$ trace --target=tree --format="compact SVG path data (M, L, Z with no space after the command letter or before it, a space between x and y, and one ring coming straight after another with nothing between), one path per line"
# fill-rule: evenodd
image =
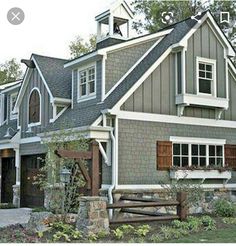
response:
M84 39L79 36L76 37L74 41L71 42L69 46L71 58L75 58L85 54L95 49L96 47L96 35L90 35L90 37L88 41L84 41Z
M4 84L10 82L20 79L22 75L22 71L21 68L20 63L17 62L15 58L11 58L13 59L9 60L2 64L0 64L0 84Z
M141 16L141 19L140 19L134 23L134 27L138 33L142 33L142 31L147 31L151 33L155 32L167 26L171 23L162 23L162 12L171 12L174 14L172 20L173 20L172 24L187 18L193 15L195 15L200 11L210 10L218 23L222 29L231 41L234 41L236 38L236 10L236 2L231 0L232 1L215 1L212 3L206 0L205 2L199 0L179 1L164 1L156 0L158 1L146 0L134 0L132 4L134 6L135 14ZM230 16L230 24L223 23L219 23L220 21L219 15L221 11L225 11L229 12Z

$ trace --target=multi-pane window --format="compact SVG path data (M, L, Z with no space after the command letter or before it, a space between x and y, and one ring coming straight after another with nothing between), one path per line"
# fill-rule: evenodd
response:
M174 143L173 146L173 165L179 167L193 166L197 167L212 166L223 166L224 155L223 150L223 145L219 145L197 144L190 144Z
M91 95L95 93L95 66L88 68L79 72L79 97L82 97Z
M198 93L200 93L212 95L214 94L214 63L199 61L198 62L198 72L197 70L198 76Z

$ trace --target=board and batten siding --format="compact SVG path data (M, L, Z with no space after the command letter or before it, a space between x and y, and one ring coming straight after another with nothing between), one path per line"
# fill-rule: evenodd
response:
M40 75L37 70L38 69L33 69L32 73L29 79L29 81L22 100L19 109L19 124L21 127L21 136L22 138L31 137L35 136L37 133L42 132L45 127L49 124L49 120L52 119L53 115L53 110L52 105L50 102L50 96L44 84ZM31 90L35 87L38 88L41 94L41 125L32 127L32 129L33 133L27 134L26 132L28 129L28 103Z
M186 93L193 94L197 94L196 81L196 57L201 57L216 60L216 71L217 93L217 97L226 98L226 88L225 65L224 52L224 48L219 41L212 30L210 26L206 23L204 23L189 39L186 54Z
M106 65L106 74L105 91L106 93L114 86L116 82L118 82L127 71L146 53L157 40L158 39L153 39L155 40L148 41L131 47L127 47L120 50L113 51L107 54Z
M126 101L121 107L121 110L136 112L154 113L158 114L177 115L177 107L175 103L176 90L175 69L175 56L172 52L154 71L130 97ZM188 48L186 52L186 92L190 94L196 94L196 57L199 56L217 60L217 93L218 97L226 97L226 81L224 52L223 48L217 38L215 37L208 24L204 24L200 29L195 32L188 42ZM222 115L221 120L236 120L236 82L230 73L228 73L229 83L229 108ZM215 119L215 109L206 107L188 106L190 107L185 107L184 116L193 117ZM208 44L205 48L203 42Z

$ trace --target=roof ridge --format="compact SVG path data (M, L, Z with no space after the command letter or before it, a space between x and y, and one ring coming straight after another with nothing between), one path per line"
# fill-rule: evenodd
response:
M69 61L69 59L61 58L50 56L42 55L34 53L32 53L32 56L36 56L45 58L56 59L58 60Z

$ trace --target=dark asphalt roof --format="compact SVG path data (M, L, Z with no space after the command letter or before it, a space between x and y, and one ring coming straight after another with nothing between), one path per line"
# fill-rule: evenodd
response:
M34 57L40 69L53 96L53 97L57 97L69 99L71 98L71 83L72 79L71 70L72 69L64 68L64 64L69 60L57 58L38 55L36 54L31 55Z
M5 123L5 124L0 127L0 140L5 140L10 139L12 138L4 138L5 134L6 134L7 130L9 127L15 130L15 131L14 133L11 129L10 131L10 135L11 133L12 137L16 134L17 130L17 120L12 120L8 122L8 124Z
M77 127L91 125L101 114L101 110L106 109L111 109L125 94L145 73L160 57L171 45L179 42L192 28L196 23L196 21L189 18L173 25L172 26L173 30L160 41L147 56L135 67L131 73L126 76L123 80L105 100L100 104L95 104L88 107L74 107L74 109L67 109L67 111L52 124L48 125L47 131L51 131L56 130L63 128L67 128L65 124L69 120L70 123L68 128ZM203 12L199 19L203 17L206 12Z

